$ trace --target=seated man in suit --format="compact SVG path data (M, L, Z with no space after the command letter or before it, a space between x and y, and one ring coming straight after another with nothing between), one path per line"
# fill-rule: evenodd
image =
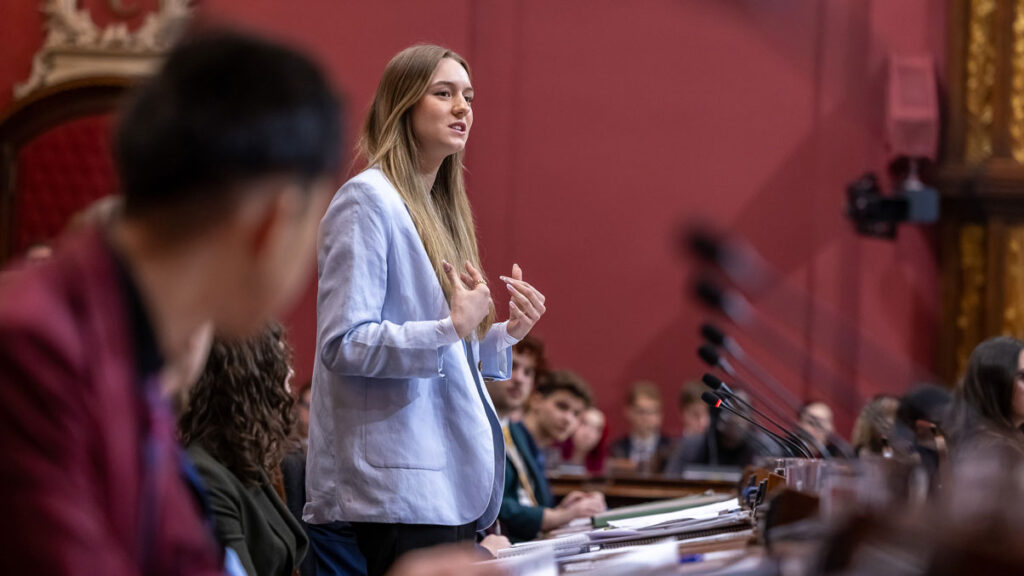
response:
M683 428L682 438L704 434L710 423L710 415L709 406L702 400L701 395L707 390L707 386L699 382L691 381L684 384L679 399L679 407Z
M690 465L703 465L742 468L752 463L759 456L781 455L785 452L777 443L753 427L745 420L726 410L714 408L711 411L711 424L704 433L685 437L678 443L666 466L665 475L679 475ZM745 391L738 390L734 393L748 402L749 397ZM744 412L750 412L740 405L736 408Z
M567 371L556 371L547 374L539 383L530 398L522 422L506 424L503 428L505 434L506 456L505 488L498 520L513 542L534 539L541 533L560 527L577 518L589 517L606 509L603 495L596 493L571 492L556 506L544 473L542 449L565 440L573 433L583 412L591 403L590 390L579 377Z
M292 50L238 33L206 32L173 49L156 75L141 86L119 118L114 145L123 193L123 210L109 223L65 240L47 263L13 272L0 283L0 478L0 508L12 528L0 542L0 574L206 575L240 568L236 557L215 542L201 511L207 508L193 468L175 441L174 423L161 381L161 369L186 353L195 334L209 321L227 335L251 335L271 317L284 312L310 281L318 222L329 202L340 155L339 106L326 78L310 60Z
M630 425L630 434L615 441L610 448L611 466L616 469L633 470L640 472L659 473L663 471L666 462L672 451L672 440L661 433L663 414L662 402L660 389L652 382L637 382L631 387L625 412Z

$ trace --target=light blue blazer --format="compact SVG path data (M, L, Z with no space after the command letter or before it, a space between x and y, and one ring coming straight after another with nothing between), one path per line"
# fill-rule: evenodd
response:
M345 183L335 195L321 223L318 264L317 339L314 367L307 467L307 500L302 519L312 524L336 521L454 525L476 522L479 530L493 524L500 507L504 482L504 444L501 428L481 378L508 379L513 339L508 335L505 323L496 323L481 342L460 340L452 324L447 301L404 202L382 172L374 166Z

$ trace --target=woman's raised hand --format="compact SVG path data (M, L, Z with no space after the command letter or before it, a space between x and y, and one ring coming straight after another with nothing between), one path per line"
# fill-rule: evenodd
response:
M509 335L517 339L521 339L526 336L545 312L545 296L523 280L523 273L518 264L513 264L512 277L500 276L501 280L506 283L506 287L511 295L509 320L507 328Z
M491 300L490 291L480 272L467 261L466 266L468 273L460 275L451 264L446 261L442 261L442 266L450 281L452 287L451 304L451 318L456 331L460 338L464 338L470 335L489 313L491 308Z

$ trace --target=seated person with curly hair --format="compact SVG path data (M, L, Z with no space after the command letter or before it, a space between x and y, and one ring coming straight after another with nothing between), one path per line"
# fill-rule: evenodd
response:
M219 541L235 551L249 576L289 576L298 568L308 546L307 536L274 489L274 482L280 481L280 464L291 444L294 425L293 399L286 386L291 374L289 349L280 326L271 325L256 336L239 341L215 340L203 373L191 392L186 408L179 420L180 433L205 487L214 519L214 531Z

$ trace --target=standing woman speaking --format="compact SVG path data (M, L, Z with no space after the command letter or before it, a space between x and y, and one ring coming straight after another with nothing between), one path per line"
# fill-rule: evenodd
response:
M385 69L361 136L360 149L368 168L341 186L323 219L318 257L318 316L304 519L315 526L311 533L316 554L326 549L349 521L371 576L384 573L397 557L410 550L446 542L468 541L495 521L502 498L504 466L503 436L482 379L506 379L511 369L511 346L526 335L545 311L543 295L523 280L522 270L514 264L510 276L500 276L510 297L510 320L496 323L492 295L480 262L472 215L464 184L463 154L473 123L473 91L467 63L460 55L439 46L417 45L398 53Z

